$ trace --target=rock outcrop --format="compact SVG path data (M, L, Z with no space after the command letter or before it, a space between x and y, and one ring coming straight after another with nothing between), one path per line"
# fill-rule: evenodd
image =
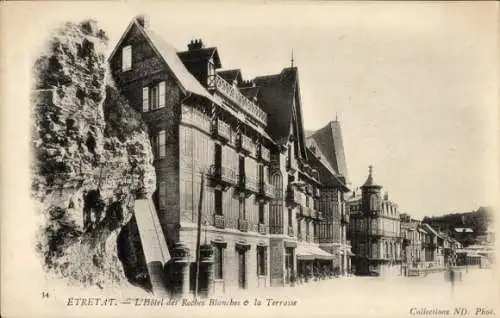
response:
M32 178L32 196L44 221L37 236L37 250L43 259L43 266L47 272L74 285L105 287L114 287L136 283L148 289L148 276L140 244L135 237L126 237L138 234L132 223L134 200L139 197L152 196L156 183L152 151L146 126L115 87L108 73L108 67L105 54L108 40L103 30L99 29L95 21L90 20L79 23L66 23L56 30L45 51L35 62L34 75L36 81L32 97L33 130L32 137L33 155ZM134 249L117 245L135 241ZM133 255L122 255L129 249Z

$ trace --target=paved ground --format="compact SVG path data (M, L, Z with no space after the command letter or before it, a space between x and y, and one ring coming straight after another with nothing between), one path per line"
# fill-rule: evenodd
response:
M466 308L469 315L475 315L477 308L496 308L498 293L497 279L493 270L483 269L469 269L467 274L464 270L461 282L456 282L453 290L450 282L446 280L444 273L429 274L425 277L394 277L390 278L372 277L348 277L309 283L290 288L271 289L257 294L250 291L247 295L231 295L236 299L250 299L249 312L238 312L238 316L251 316L268 314L306 317L313 316L338 316L343 317L365 315L372 316L395 317L410 316L410 310L414 307L414 316L426 316L439 317L431 314L415 314L415 310L450 310L452 316L455 308ZM278 305L268 306L267 301L268 297L277 300L297 300L297 305L293 307ZM252 306L256 298L262 302L261 306Z

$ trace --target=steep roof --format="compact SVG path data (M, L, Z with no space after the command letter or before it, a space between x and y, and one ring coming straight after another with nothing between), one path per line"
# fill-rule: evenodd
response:
M175 48L165 41L153 31L149 28L145 28L135 19L133 19L110 55L109 60L113 58L117 50L132 29L133 28L137 28L141 34L142 34L159 56L171 70L178 84L182 90L190 92L206 98L212 101L214 101L212 96L187 69L179 57Z
M337 121L332 121L322 128L311 134L309 138L314 139L319 147L325 155L327 160L337 173L343 176L347 180L349 180L342 137L340 123Z
M289 136L291 127L296 136L299 150L297 154L299 158L302 158L307 161L307 154L304 135L300 95L300 89L298 79L298 71L296 67L289 67L283 69L279 74L257 77L253 80L259 88L259 103L263 109L268 115L268 132L277 142L286 142Z
M197 61L201 59L207 60L213 58L215 68L220 68L222 66L218 52L216 47L204 48L205 47L197 49L192 49L185 51L179 52L177 53L180 58L183 62L187 62L191 60Z
M335 171L324 158L322 154L318 152L313 152L309 147L307 150L309 153L308 157L308 161L312 164L312 166L318 170L320 176L320 180L324 185L338 187L344 192L348 192L349 188L345 184L344 180L338 177Z
M255 99L253 98L258 98L259 90L260 92L260 87L256 86L254 87L243 87L239 88L240 92L246 97L251 100Z
M217 74L222 77L225 81L231 84L235 81L238 83L242 82L242 78L241 71L240 69L234 69L232 70L223 70L217 71Z
M369 174L367 179L363 185L362 188L365 187L381 187L381 186L376 184L373 179L372 172L373 174L373 168L370 164L369 169Z

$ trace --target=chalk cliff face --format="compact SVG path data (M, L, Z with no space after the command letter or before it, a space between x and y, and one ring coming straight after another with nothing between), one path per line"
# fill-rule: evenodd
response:
M112 83L106 59L107 39L104 31L99 29L96 22L90 20L79 23L66 23L56 30L46 49L36 61L34 67L34 77L36 81L32 96L32 143L33 149L32 182L32 195L39 213L44 221L37 236L37 250L42 257L45 270L56 277L66 280L69 284L102 288L133 284L148 288L149 280L133 216L134 200L139 197L152 196L156 183L152 151L146 126Z

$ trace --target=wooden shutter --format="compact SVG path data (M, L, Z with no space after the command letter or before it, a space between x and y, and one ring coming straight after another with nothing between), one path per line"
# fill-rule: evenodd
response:
M143 96L142 98L143 112L148 112L149 110L149 87L143 87Z
M166 156L166 140L165 131L163 130L159 132L158 137L158 157L161 158L162 158Z
M166 89L166 85L165 81L163 81L159 83L159 95L158 108L161 108L165 106L165 97L166 99L165 93Z

